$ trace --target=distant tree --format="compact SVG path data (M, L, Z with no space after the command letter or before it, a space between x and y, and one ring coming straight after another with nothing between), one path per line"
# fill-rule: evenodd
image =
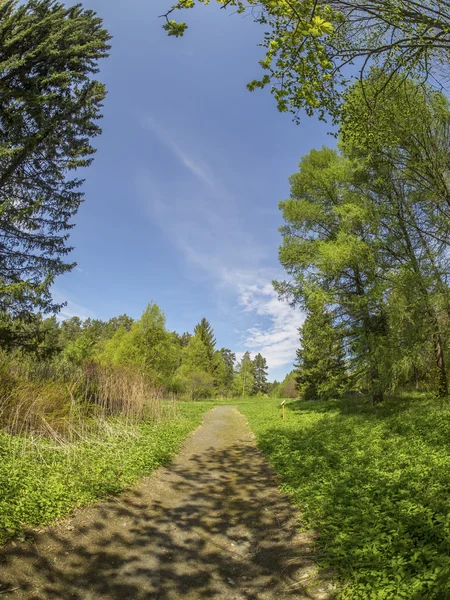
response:
M208 350L199 333L191 337L187 345L182 351L181 366L178 368L176 376L182 387L187 391L191 399L194 400L205 394L213 392L214 386L214 378L212 373Z
M182 368L186 371L200 371L209 372L210 368L210 364L208 350L200 335L196 335L192 336L187 345L183 350L182 355Z
M218 394L223 395L227 394L227 367L224 360L222 353L219 351L215 351L213 358L212 365L212 374L213 376L215 389Z
M230 349L222 348L219 352L221 353L223 360L225 364L226 371L225 386L227 390L231 390L233 386L234 374L234 367L236 359L236 355Z
M178 342L181 348L185 348L188 344L191 338L192 338L192 334L185 332L181 335L177 334L179 333L174 332Z
M125 314L124 314L117 317L113 317L107 322L103 333L104 337L109 338L119 329L122 328L127 331L131 331L134 321L132 318Z
M25 318L15 319L5 312L0 318L0 346L4 349L9 351L17 349L20 349L28 353L32 353L37 357L44 360L52 357L60 352L62 348L59 325L55 317L45 318L39 313L29 315Z
M203 396L206 396L213 393L214 389L214 379L210 374L203 371L195 371L185 374L180 373L180 381L183 387L187 392L191 400L197 400Z
M292 371L288 373L283 381L280 385L280 389L279 396L283 398L291 398L293 399L298 397L296 377L296 371Z
M154 303L150 303L139 320L134 323L130 332L123 328L119 328L111 339L106 341L99 357L101 361L114 364L130 364L138 366L154 379L157 384L166 383L175 372L179 361L179 349L172 335L166 328L166 317L158 305Z
M88 333L84 332L82 334L67 344L62 353L63 360L64 359L71 364L80 365L85 361L93 356L95 344L94 340Z
M209 322L203 317L199 324L195 327L194 332L195 335L200 337L206 348L208 353L209 360L212 362L215 350L215 346L216 342L213 330Z
M74 265L62 260L72 249L67 246L68 232L73 226L71 222L83 199L82 180L68 177L69 173L91 164L94 151L89 140L102 132L97 124L106 88L91 77L98 72L98 61L108 55L110 37L93 11L83 9L80 4L70 7L52 0L29 0L23 3L7 0L0 3L0 104L1 108L0 131L0 311L21 318L37 310L48 312L59 308L52 300L50 288L55 277L72 269Z
M234 380L234 386L235 394L243 397L252 395L255 377L254 374L254 365L249 352L245 352L241 361L237 364Z
M268 385L268 393L270 397L279 397L281 392L281 383L276 380L272 381L274 382L269 382Z
M253 361L254 380L253 389L253 393L258 394L266 394L268 391L267 372L268 368L266 359L259 353L255 357Z
M296 377L299 392L305 400L316 399L326 400L335 397L340 397L344 391L348 378L346 368L342 334L334 325L332 315L325 307L320 300L315 299L309 302L306 320L300 330L301 347L297 352Z
M83 323L79 316L75 316L73 317L62 321L60 327L61 332L60 334L60 338L62 346L65 347L69 342L74 341L77 337L81 335L83 328Z

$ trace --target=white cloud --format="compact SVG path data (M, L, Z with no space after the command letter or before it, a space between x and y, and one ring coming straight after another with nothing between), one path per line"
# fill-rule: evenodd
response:
M260 352L266 357L270 370L293 363L298 345L298 329L305 318L301 312L280 301L272 286L272 280L283 277L281 270L267 267L273 260L273 251L252 236L240 215L239 203L229 194L211 168L203 161L197 158L197 152L183 150L167 130L151 118L144 123L188 170L195 178L194 186L191 181L168 181L161 179L147 168L138 174L137 182L147 213L181 252L187 264L204 274L216 289L219 303L223 301L223 296L232 296L238 313L254 319L252 326L240 332L241 348L250 350L253 355ZM236 352L240 357L243 352Z
M304 322L304 314L293 308L287 303L279 300L276 293L271 284L262 282L258 284L250 284L241 288L239 301L244 310L252 312L269 320L270 325L266 327L255 324L245 332L245 346L254 354L260 352L267 360L271 370L290 363L294 360L296 351L299 345L298 330Z

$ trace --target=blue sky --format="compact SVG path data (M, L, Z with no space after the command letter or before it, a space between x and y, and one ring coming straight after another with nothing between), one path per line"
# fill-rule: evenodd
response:
M57 299L69 302L61 315L65 318L75 315L105 319L125 313L137 319L149 301L156 301L165 312L169 329L189 332L203 316L213 325L219 347L227 347L238 353L260 351L268 360L271 378L281 379L292 367L303 314L278 301L270 281L285 277L277 258L282 221L276 204L289 195L288 176L295 172L300 157L313 148L334 144L326 125L305 116L300 126L295 125L288 114L279 114L269 91L247 92L245 84L258 75L262 49L256 46L262 31L251 19L221 11L214 5L185 12L190 28L182 39L167 38L158 15L165 12L171 0L84 0L84 6L96 10L113 36L111 57L102 64L100 76L110 91L104 106L103 135L96 140L97 154L94 165L84 172L86 200L77 215L71 239L78 268L57 280L54 290Z

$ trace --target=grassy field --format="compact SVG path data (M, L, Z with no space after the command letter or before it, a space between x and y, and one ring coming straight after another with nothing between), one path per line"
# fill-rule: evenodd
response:
M373 408L366 400L316 402L290 401L286 408L286 420L282 422L279 402L267 401L241 403L238 408L248 417L250 425L257 435L258 444L281 476L284 489L302 509L307 526L315 528L319 535L317 552L320 565L334 568L342 585L339 598L356 600L407 599L444 600L450 598L450 410L441 408L433 400L417 396L387 400L384 405Z
M127 426L123 419L107 420L95 435L76 443L59 443L41 438L26 438L0 433L0 544L14 536L23 537L25 527L47 524L70 513L74 508L122 491L134 483L138 478L148 474L157 467L167 462L177 451L185 438L201 421L202 414L210 405L202 403L178 403L174 417L172 409L170 418Z

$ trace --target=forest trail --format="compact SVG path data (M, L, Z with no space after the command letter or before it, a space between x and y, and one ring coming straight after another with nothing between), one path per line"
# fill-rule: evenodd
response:
M203 424L187 440L181 452L168 467L159 469L132 491L115 499L76 512L72 518L44 531L35 533L33 542L10 544L0 552L0 597L33 600L43 599L104 600L170 600L181 599L266 600L285 598L324 600L332 597L332 585L325 579L318 583L313 558L313 536L299 532L299 514L278 490L276 476L257 448L245 418L233 407L215 407L205 415Z

